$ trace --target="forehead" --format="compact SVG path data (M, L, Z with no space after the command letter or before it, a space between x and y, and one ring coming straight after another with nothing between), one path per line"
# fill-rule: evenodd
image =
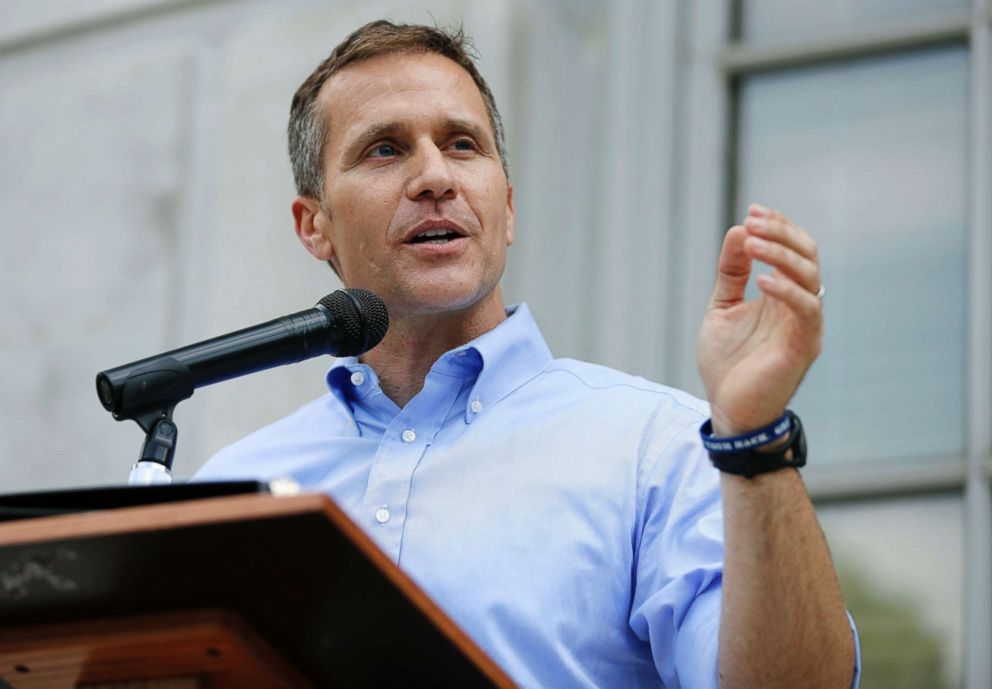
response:
M408 121L429 124L454 118L475 120L490 132L488 113L481 94L468 72L451 60L438 54L395 54L376 57L349 65L332 76L324 85L317 99L329 128L329 144L352 138L370 126L387 121Z

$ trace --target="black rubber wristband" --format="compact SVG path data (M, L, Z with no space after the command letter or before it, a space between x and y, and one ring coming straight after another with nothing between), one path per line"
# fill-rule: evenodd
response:
M720 471L749 478L760 474L788 468L798 468L805 466L807 450L805 436L802 425L797 415L787 409L785 416L789 420L788 443L774 450L760 452L753 449L740 451L709 450L709 455L714 466ZM701 433L712 428L708 421L701 430ZM712 443L721 440L708 435L707 439Z
M719 453L737 453L746 452L758 447L769 444L787 436L792 428L790 413L787 409L780 418L763 427L747 433L734 436L714 436L712 429L712 419L708 419L700 428L700 434L704 446L711 455Z

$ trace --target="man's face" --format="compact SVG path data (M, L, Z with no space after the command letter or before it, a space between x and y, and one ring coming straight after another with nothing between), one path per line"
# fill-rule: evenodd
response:
M324 153L325 175L324 197L319 206L311 205L313 233L301 231L301 200L294 201L298 235L316 257L333 262L346 286L368 288L384 299L395 317L467 309L487 299L502 300L496 288L505 266L506 249L514 237L512 190L503 171L484 101L471 76L455 63L437 54L398 55L380 57L350 65L333 76L324 86L318 99L330 131Z

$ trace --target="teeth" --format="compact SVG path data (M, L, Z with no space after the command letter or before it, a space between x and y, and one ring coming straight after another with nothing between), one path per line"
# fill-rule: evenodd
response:
M451 230L443 229L437 229L435 230L426 231L417 235L416 239L427 239L431 238L452 235L457 237L457 233Z

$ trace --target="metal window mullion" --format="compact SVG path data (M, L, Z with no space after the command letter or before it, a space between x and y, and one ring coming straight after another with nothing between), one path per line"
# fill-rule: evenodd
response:
M853 466L812 467L803 474L804 481L811 498L819 504L838 501L891 498L896 496L917 495L936 492L956 491L959 495L967 483L968 466L963 457L953 460L937 457L904 464L889 464L866 461Z
M737 42L726 45L720 52L720 62L728 74L736 75L788 68L836 60L942 44L967 39L972 21L972 13L967 10L959 10L919 19L894 21L863 27L853 27L795 41L774 44Z
M970 49L971 78L970 83L970 232L968 368L968 476L965 501L965 611L965 689L987 689L992 683L992 578L992 498L990 494L988 465L992 450L992 278L992 128L992 29L988 20L991 3L986 0L973 0Z

